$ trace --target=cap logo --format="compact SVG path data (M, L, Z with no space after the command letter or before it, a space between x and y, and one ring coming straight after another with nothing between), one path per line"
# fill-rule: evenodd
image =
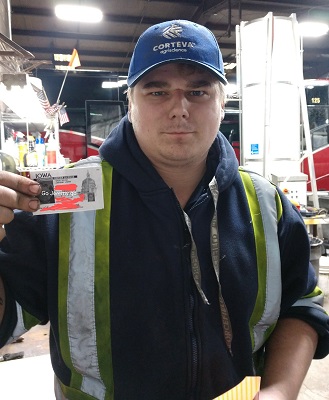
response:
M169 42L161 43L153 47L153 52L158 52L158 51L162 54L178 52L187 52L187 48L193 48L195 45L195 43L191 41L171 41ZM180 25L176 24L172 24L163 30L162 37L169 39L173 39L181 37L183 29Z
M172 24L172 25L164 30L162 36L168 39L180 37L183 30L182 27L176 24Z

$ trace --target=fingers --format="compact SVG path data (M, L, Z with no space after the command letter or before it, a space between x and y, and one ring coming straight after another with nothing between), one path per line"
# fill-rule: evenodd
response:
M32 212L38 210L40 203L36 196L40 193L41 189L38 183L28 178L5 171L0 171L0 224L5 224L9 222L13 219L13 209L19 209Z
M25 195L35 196L39 194L41 189L40 190L40 185L36 182L28 178L19 175L4 171L0 171L0 185L10 188L20 193L27 194Z

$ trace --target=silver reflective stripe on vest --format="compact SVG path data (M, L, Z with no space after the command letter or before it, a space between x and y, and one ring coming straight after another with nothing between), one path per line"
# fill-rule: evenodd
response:
M61 387L58 379L55 375L54 378L54 391L56 400L68 400L64 395L61 389Z
M294 303L292 307L307 307L317 309L322 312L324 311L322 306L316 303L316 301L323 301L322 296L316 296L318 297L303 298L298 300Z
M28 331L25 327L22 311L22 307L20 306L18 302L16 302L17 322L13 332L12 333L12 334L6 343L6 344L10 344Z
M105 386L101 379L97 354L94 291L95 243L95 211L72 213L71 220L71 235L69 265L68 288L67 304L68 312L67 318L70 350L72 362L76 370L83 375L81 390L82 391L98 399L104 399L105 395Z
M281 265L280 252L277 231L277 210L275 198L276 190L272 184L263 178L253 173L249 173L256 192L260 208L263 221L263 227L265 236L266 254L267 265L266 266L266 295L263 313L261 317L253 329L254 339L255 343L253 351L257 351L263 344L266 338L266 331L271 325L275 324L279 316L282 292L281 275ZM264 266L258 266L259 269Z

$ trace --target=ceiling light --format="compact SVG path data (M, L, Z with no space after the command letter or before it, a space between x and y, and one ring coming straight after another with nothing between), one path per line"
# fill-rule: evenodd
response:
M0 83L0 98L12 111L21 119L35 123L40 122L47 123L46 113L42 107L35 91L32 86L33 85L38 89L42 89L42 83L39 78L31 77L26 74L3 74Z
M236 67L236 63L234 62L225 62L224 65L224 69L227 70L231 70L235 68Z
M329 79L324 78L320 78L318 79L305 79L304 82L304 86L310 88L310 87L329 86Z
M57 62L69 62L71 58L71 54L67 54L58 53L54 54L54 61Z
M100 22L103 17L102 11L94 7L74 5L66 5L62 4L55 7L55 15L60 19L67 21L83 22L92 23Z
M301 22L303 23L299 23L299 27L301 35L304 37L318 37L327 34L329 27L327 24L318 22Z
M121 79L123 80L113 81L106 81L102 82L102 88L104 88L108 89L121 87L125 85L127 85L127 79Z

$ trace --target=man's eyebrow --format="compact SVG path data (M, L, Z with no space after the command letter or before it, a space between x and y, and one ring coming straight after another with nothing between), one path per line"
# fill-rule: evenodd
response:
M199 80L188 81L186 87L192 89L204 87L210 87L212 84L211 80L201 79ZM167 88L171 86L165 81L149 81L144 84L142 88L144 89L155 88L161 89L162 88Z
M203 79L201 80L197 80L188 82L187 87L192 88L210 87L212 84L212 82L208 80Z
M155 88L165 88L169 87L169 84L167 82L163 81L149 81L144 84L142 88L144 89Z

